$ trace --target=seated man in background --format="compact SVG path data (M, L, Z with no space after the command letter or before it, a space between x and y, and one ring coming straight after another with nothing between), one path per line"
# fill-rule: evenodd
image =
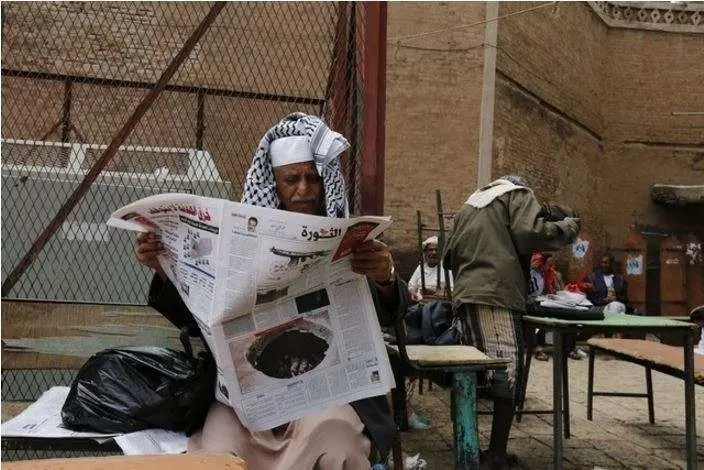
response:
M589 276L588 282L591 284L591 288L587 294L588 299L595 305L600 306L605 306L612 302L617 301L623 303L628 309L627 281L621 275L614 273L615 256L607 251L601 257L599 267L592 273Z
M530 282L529 287L529 298L556 293L564 289L564 282L561 273L556 269L554 255L548 251L541 253L534 253L531 258ZM535 334L535 359L543 361L547 361L549 358L546 349L546 333L544 329L536 329ZM576 347L576 338L570 334L567 338L567 348L570 358L578 360L586 358L587 354L581 349Z
M554 294L564 289L565 285L562 274L558 271L556 267L554 254L549 252L542 253L544 260L544 272L547 294Z
M433 295L442 296L445 291L445 273L438 251L438 236L433 236L428 238L422 243L423 254L423 265L419 265L414 272L411 277L408 284L409 294L412 300L417 301L421 301L424 295ZM452 271L448 273L451 290L453 283ZM423 273L424 280L421 275L421 269ZM440 276L438 279L438 270Z
M547 294L547 289L545 275L545 259L542 253L537 252L532 255L530 263L529 290L528 295L528 299ZM545 350L546 340L546 333L544 329L540 328L535 329L535 346L534 350L536 360L545 361L550 360Z

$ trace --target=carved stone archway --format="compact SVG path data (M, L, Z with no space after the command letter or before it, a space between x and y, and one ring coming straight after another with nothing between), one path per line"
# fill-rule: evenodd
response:
M684 33L704 33L704 2L653 2L589 1L588 3L606 24L611 27L649 30Z

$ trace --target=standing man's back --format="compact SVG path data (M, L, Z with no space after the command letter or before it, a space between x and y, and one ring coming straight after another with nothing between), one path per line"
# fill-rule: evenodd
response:
M522 178L510 174L499 179L472 194L456 217L453 232L448 242L445 261L455 275L453 298L457 303L456 313L462 326L464 342L475 346L490 356L512 359L506 371L499 371L489 375L489 389L494 399L494 413L489 451L481 456L485 468L506 468L506 450L514 409L515 387L522 363L523 349L520 319L525 310L528 264L523 262L536 250L554 248L571 243L576 237L579 230L578 220L572 211L539 203Z
M526 270L522 265L522 260L536 250L555 248L571 243L576 235L579 228L575 218L566 218L560 221L549 221L548 212L555 209L539 203L530 189L524 186L494 182L476 193L476 204L481 205L494 195L483 207L476 207L468 200L456 217L453 233L448 244L451 255L451 268L455 276L453 298L458 302L490 305L524 312L527 291Z

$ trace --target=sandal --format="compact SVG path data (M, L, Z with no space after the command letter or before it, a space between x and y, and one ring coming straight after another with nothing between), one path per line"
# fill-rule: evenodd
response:
M549 357L547 353L543 351L537 351L535 354L535 359L537 360L544 361L548 361L549 359Z

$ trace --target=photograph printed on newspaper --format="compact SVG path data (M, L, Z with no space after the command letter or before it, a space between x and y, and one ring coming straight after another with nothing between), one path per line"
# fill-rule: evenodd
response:
M161 266L194 316L219 368L215 398L235 409L242 424L253 430L269 429L332 406L386 393L395 385L366 278L351 271L350 255L356 246L381 234L391 223L389 218L372 216L342 219L300 214L187 194L170 193L153 196L137 201L114 212L108 222L108 226L137 231L151 231L160 235L165 248L159 259Z

